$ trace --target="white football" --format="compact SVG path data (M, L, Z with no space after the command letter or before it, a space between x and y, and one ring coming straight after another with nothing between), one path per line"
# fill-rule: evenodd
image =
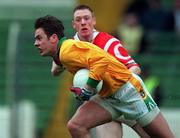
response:
M80 88L84 87L84 86L86 83L89 77L89 70L87 69L81 69L77 71L74 76L73 81L73 86L76 87L80 87ZM101 80L97 86L96 89L98 93L102 88L103 82L103 81Z

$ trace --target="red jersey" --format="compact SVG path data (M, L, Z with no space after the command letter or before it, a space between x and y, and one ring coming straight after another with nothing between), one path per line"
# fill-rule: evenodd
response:
M133 66L139 66L132 58L127 52L119 40L112 36L107 33L103 32L100 32L94 31L94 37L92 43L108 52L108 53L112 55L119 61L125 65L128 69L132 67ZM77 35L77 33L74 37L74 39L79 39Z

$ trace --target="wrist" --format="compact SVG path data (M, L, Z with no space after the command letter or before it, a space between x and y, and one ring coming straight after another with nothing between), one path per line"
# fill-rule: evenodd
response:
M94 90L89 90L85 88L82 88L81 92L79 96L83 101L89 100L94 94L95 96L95 94Z
M88 78L87 82L87 86L90 86L92 88L96 89L96 88L99 83L99 81L97 80L91 79L93 78Z

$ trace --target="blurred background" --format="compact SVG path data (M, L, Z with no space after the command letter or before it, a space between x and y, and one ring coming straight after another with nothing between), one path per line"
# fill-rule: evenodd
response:
M180 0L97 0L42 0L0 0L0 138L71 138L66 127L67 120L71 117L75 110L76 102L68 90L71 83L72 75L66 72L66 71L58 77L53 77L50 72L51 66L51 59L42 58L33 45L34 41L34 31L33 26L34 20L38 17L43 16L48 14L53 15L63 20L65 27L65 34L71 38L74 34L71 24L73 15L72 11L75 6L79 4L87 4L94 10L97 21L96 29L100 31L104 31L109 33L120 39L124 46L142 68L142 76L148 88L162 110L175 136L180 137L180 106L180 74L179 70L180 66ZM127 126L124 126L124 138L138 137Z

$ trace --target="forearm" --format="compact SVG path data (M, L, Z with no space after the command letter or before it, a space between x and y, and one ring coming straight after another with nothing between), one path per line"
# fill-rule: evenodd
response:
M62 66L57 65L53 60L51 69L51 73L53 76L57 76L64 71L65 68Z

